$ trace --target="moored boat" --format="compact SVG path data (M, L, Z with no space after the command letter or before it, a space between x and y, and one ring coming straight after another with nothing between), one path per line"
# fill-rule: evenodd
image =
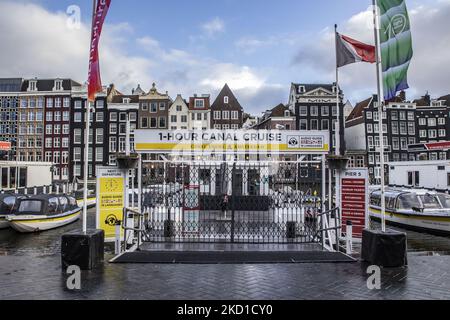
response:
M43 231L58 228L72 223L76 221L80 218L81 210L74 197L63 195L39 195L24 199L19 200L15 213L6 217L6 219L12 228L21 233L29 233Z
M387 224L394 225L409 229L435 234L441 234L450 235L450 196L446 194L421 190L387 189L385 193L386 199L386 208L385 219ZM381 220L381 191L378 190L371 193L370 200L370 216L377 220Z
M26 196L14 194L10 194L6 193L8 194L1 194L0 197L0 229L5 229L9 227L10 226L8 221L6 220L6 216L13 213L16 208L17 204L20 199L26 198Z

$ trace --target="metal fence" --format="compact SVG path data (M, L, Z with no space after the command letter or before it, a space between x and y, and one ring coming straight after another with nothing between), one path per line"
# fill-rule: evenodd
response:
M280 161L266 162L156 162L145 162L145 174L142 178L143 182L142 193L142 204L144 216L145 239L154 242L223 242L246 243L309 243L318 241L317 234L323 230L319 213L323 211L325 172L322 161L298 162L284 162Z

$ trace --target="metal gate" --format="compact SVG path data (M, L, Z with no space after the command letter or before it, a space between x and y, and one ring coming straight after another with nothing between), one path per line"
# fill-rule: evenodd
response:
M148 161L143 164L142 187L142 206L144 213L145 240L153 242L220 242L243 243L306 243L317 242L321 228L319 218L322 207L325 178L322 161L294 162L279 161L265 162L212 162L196 162Z

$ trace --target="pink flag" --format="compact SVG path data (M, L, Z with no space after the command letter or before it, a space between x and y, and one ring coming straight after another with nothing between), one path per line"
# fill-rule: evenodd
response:
M91 38L90 53L89 67L88 80L88 100L92 102L95 101L95 94L102 91L102 85L100 72L100 68L98 47L102 30L103 24L110 6L111 0L97 0L96 10L93 18Z

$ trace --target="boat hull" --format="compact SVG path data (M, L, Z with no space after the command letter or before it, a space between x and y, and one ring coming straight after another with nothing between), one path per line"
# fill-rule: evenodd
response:
M10 227L10 225L8 221L6 220L6 216L0 216L0 230L5 229Z
M410 215L398 213L395 213L387 211L385 215L385 219L387 224L403 227L407 229L415 230L429 233L433 234L446 235L450 235L450 216L446 217L442 216L432 216ZM377 220L381 220L381 210L372 208L370 210L370 216Z
M47 217L49 216L26 216L22 217L14 216L8 216L7 219L11 227L15 230L21 233L30 233L44 231L54 229L65 226L74 222L80 219L81 209L76 210L63 216Z

